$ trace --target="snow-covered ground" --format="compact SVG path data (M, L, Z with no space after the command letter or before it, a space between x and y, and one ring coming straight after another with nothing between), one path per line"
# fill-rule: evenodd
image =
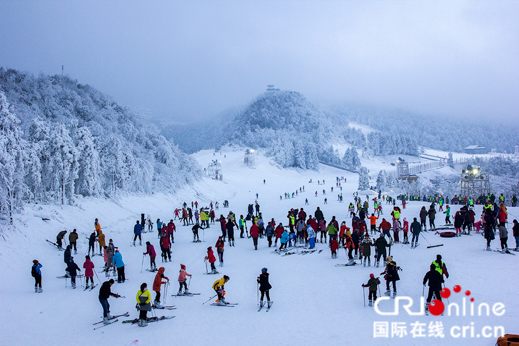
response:
M122 253L126 266L127 282L113 285L112 291L124 295L126 299L110 298L111 312L117 314L129 311L132 319L136 317L135 296L142 281L151 287L155 274L142 270L144 246L130 247L135 222L142 213L151 214L152 219L171 220L174 210L184 202L198 201L203 207L219 200L218 216L233 211L238 215L246 213L247 205L258 199L264 218L286 223L288 209L302 207L312 215L319 205L328 221L333 215L351 225L346 209L358 184L358 175L323 165L319 172L276 168L260 153L253 168L243 165L243 150L226 149L219 153L204 151L194 155L203 168L214 158L222 162L223 182L206 178L172 195L129 196L117 200L83 199L77 207L29 206L15 221L15 229L3 229L0 250L0 288L3 310L0 319L1 345L53 345L67 343L78 345L125 345L137 339L139 345L211 345L217 343L233 345L334 345L338 344L389 345L494 345L496 337L481 338L482 326L504 326L506 333L519 333L517 292L519 256L483 251L485 240L478 234L449 239L427 232L416 250L397 243L390 251L401 268L398 295L414 298L413 312L419 310L418 301L422 294L422 279L438 253L442 254L450 273L446 286L461 285L462 293L451 295L450 303L461 303L463 292L470 290L476 304L503 302L506 310L505 316L467 316L442 316L410 316L401 309L399 316L381 316L364 304L361 284L367 282L370 273L380 276L384 268L364 267L335 267L336 263L347 263L347 257L342 249L337 259L331 259L328 246L318 243L321 253L281 257L268 248L266 239L261 239L258 250L254 250L252 239L236 239L236 248L225 247L225 266L217 270L231 278L226 287L228 301L240 303L232 309L201 304L214 294L211 285L220 275L204 276L206 248L214 245L220 232L218 223L205 231L203 243L192 243L191 226L177 225L172 262L162 264L158 255L157 264L166 268L165 275L172 279L166 302L178 308L172 311L157 310L157 315L176 315L174 319L150 324L146 329L119 322L94 331L92 323L102 320L102 309L98 299L98 286L94 291L66 288L64 280L55 277L64 274L63 253L47 244L45 238L54 241L58 231L77 229L80 237L76 261L81 268L87 248L87 237L93 230L94 219L98 217L107 239L112 238ZM257 312L257 278L263 266L269 269L274 305L269 312ZM172 297L178 288L177 279L180 263L186 264L188 273L194 274L189 289L202 295L193 297ZM35 294L30 271L33 258L43 263L43 294ZM388 323L390 337L374 338L374 322ZM402 214L409 220L417 216L423 202L411 202ZM407 335L402 338L391 337L391 323L405 323ZM431 321L443 323L444 338L428 336ZM344 203L337 202L338 187L334 184L336 176L348 178L343 187ZM467 325L467 337L453 338L450 328ZM381 169L395 169L379 160L370 167L373 176ZM155 231L143 235L143 241L151 241L159 251L157 235ZM291 199L279 199L286 192L293 192L304 186L306 191ZM423 326L423 336L412 337L412 325ZM395 300L381 302L380 310L391 311ZM96 256L93 260L99 275L103 264L102 257ZM510 219L519 217L519 209L510 207ZM443 225L443 214L438 214L436 225ZM222 201L229 200L230 209L222 208ZM384 217L390 214L389 206L384 205ZM510 235L508 246L516 246ZM492 248L497 248L499 240L493 240ZM444 246L427 249L428 244ZM482 209L478 206L475 211L479 217ZM150 264L145 257L144 269ZM303 205L306 197L310 205ZM319 186L317 180L326 182ZM323 204L326 196L329 204ZM453 205L453 213L459 208Z

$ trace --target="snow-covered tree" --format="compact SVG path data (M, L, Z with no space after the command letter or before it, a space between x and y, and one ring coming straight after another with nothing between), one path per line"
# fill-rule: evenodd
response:
M19 126L20 122L16 116L9 111L9 105L4 94L0 92L0 212L6 215L11 223L13 222L13 216L14 212L21 208L23 198L27 195L29 190L24 181L25 171L25 151L26 143L22 138L22 134Z
M359 181L358 190L362 191L367 190L370 188L369 181L369 172L367 168L363 166L362 166L359 171Z
M377 182L376 180L377 185L376 186L377 190L382 190L382 191L386 189L386 171L384 170L380 170L378 175L377 178Z
M448 153L448 158L447 163L449 167L454 168L454 164L452 151Z
M100 163L98 151L96 150L91 133L87 127L82 127L76 130L75 136L77 144L76 146L78 154L78 161L79 167L78 178L75 187L75 193L79 195L88 196L98 196L101 190L100 171Z

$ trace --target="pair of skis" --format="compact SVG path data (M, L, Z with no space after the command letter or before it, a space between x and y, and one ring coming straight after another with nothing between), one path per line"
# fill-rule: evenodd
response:
M175 318L177 316L162 316L160 317L149 317L147 320L148 323L152 322L156 322L166 320ZM134 318L136 319L124 320L122 322L123 324L127 323L136 324L140 321L139 320L138 318Z
M338 264L334 265L337 267L348 266L354 266L358 264L357 262L353 262L352 264Z
M272 301L271 300L270 305L269 307L267 303L267 309L264 311L268 312L272 306L274 302ZM259 307L258 312L260 312L265 305L260 305L260 309Z
M94 330L101 328L114 323L118 321L118 317L129 317L129 312L124 313L119 315L116 315L109 319L108 322L101 321L93 323L93 325L98 325L100 326L94 327ZM103 325L100 325L101 324Z
M216 303L212 303L209 305L213 306L226 307L233 307L238 305L238 303L228 303L223 305Z
M96 285L90 286L91 287L87 286L85 287L84 291L88 290L87 289L91 291L96 287L97 287L97 283Z
M513 253L508 250L496 249L495 248L494 252L498 252L502 254L508 254L516 256L514 255L517 255Z
M196 295L200 295L202 293L188 293L180 294L176 293L178 294L174 294L171 296L178 297L187 296L191 297Z

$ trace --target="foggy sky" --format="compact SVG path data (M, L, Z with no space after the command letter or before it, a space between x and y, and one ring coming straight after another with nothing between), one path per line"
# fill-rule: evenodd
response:
M92 85L122 105L131 105L150 110L155 116L187 122L213 116L229 108L246 104L273 83L278 88L302 92L311 101L324 105L349 103L397 108L434 115L483 116L493 119L517 119L519 102L519 1L250 1L111 1L0 1L0 66L36 73L59 74L64 64L66 74L80 83Z

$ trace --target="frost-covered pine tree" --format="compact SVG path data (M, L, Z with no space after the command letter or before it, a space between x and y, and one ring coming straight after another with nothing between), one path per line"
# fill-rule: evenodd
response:
M386 171L384 170L380 170L378 175L376 183L377 183L376 188L377 186L377 190L385 190L386 186Z
M358 190L362 191L370 189L369 188L369 179L368 170L366 167L362 166L359 171L359 181Z
M454 168L454 164L452 151L448 153L448 158L447 163L449 167Z
M357 151L356 148L352 148L351 153L351 168L355 170L357 169L361 166L361 162Z
M341 161L342 161L343 166L347 168L351 168L352 162L352 153L350 148L348 148L345 152Z
M75 193L79 195L88 196L98 196L101 190L101 182L99 154L95 147L91 133L87 127L81 127L76 130L75 136L77 145L76 146L78 154L78 159L79 169L77 182L75 186Z
M9 105L4 94L0 92L0 213L4 214L8 217L11 224L13 223L13 213L22 207L22 199L30 192L24 181L25 171L25 148L27 144L22 138L22 134L19 125L20 121L9 109Z
M55 199L62 203L71 202L75 191L75 182L78 177L79 166L78 159L78 153L70 136L69 130L64 125L60 125L56 128L51 130L50 141L50 150L51 154L50 158L52 170L50 177L46 177L51 184L51 188L55 193Z

